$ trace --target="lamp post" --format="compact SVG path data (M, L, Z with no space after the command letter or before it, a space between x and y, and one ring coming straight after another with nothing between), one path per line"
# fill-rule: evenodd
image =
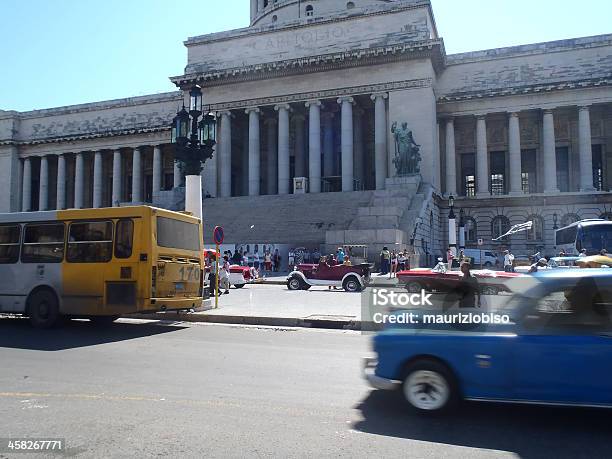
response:
M459 214L459 247L460 251L466 250L465 249L465 236L464 215L464 210L465 209L461 208Z
M457 255L457 240L456 221L456 217L454 211L454 197L451 193L448 198L448 205L450 209L448 219L449 217L448 226L448 237L450 250L453 255L453 259L455 259ZM450 265L448 269L452 269L452 265Z
M553 215L553 230L557 230L559 228L558 225L558 215L559 214L555 213Z
M190 100L189 111L186 110L184 105L173 119L171 143L173 144L175 153L175 161L179 163L179 168L185 175L185 210L202 219L202 199L201 172L203 163L212 157L214 146L216 142L216 117L210 113L203 114L202 105L202 92L200 87L194 85L189 92Z

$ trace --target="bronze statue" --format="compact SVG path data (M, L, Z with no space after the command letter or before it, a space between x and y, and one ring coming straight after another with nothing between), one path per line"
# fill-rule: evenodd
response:
M395 140L395 155L393 162L396 168L397 177L421 173L420 172L419 162L421 161L420 150L420 145L416 144L411 131L406 122L402 123L401 128L398 129L396 121L391 126L391 131Z

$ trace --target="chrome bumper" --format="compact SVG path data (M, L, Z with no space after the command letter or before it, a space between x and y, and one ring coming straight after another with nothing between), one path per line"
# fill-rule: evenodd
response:
M376 357L365 357L363 360L363 373L364 377L373 388L385 390L392 390L398 387L401 383L401 381L381 377L375 374L376 367L378 362Z

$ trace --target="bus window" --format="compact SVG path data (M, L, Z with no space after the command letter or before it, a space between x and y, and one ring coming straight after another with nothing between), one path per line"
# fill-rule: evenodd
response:
M131 219L123 219L118 221L116 226L115 249L115 257L121 259L130 258L132 254L134 224Z
M200 245L199 224L191 223L164 217L157 217L157 238L158 246L169 248L181 249L193 251L200 251Z
M19 257L20 229L18 225L13 225L11 226L0 226L0 264L16 263Z
M96 222L76 222L70 224L67 254L67 261L74 263L86 263L107 262L111 260L112 252L112 237L113 225L112 221L98 221Z
M53 224L27 224L25 227L21 260L24 263L58 263L63 260L64 250L64 223L55 223Z

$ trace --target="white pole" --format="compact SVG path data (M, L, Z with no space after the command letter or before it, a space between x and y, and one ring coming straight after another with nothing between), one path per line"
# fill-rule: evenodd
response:
M457 239L456 222L455 218L449 218L448 224L449 226L449 233L448 237L449 241L449 246L454 257L456 260L457 254Z
M190 212L194 216L202 220L202 196L201 175L187 175L185 179L185 211Z

